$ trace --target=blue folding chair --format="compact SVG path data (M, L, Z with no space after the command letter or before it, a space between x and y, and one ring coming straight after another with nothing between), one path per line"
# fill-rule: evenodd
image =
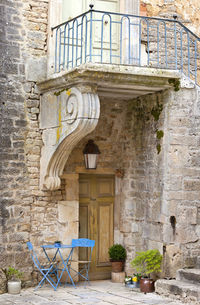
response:
M88 260L83 260L85 261L80 260L76 260L74 261L73 258L70 262L69 270L74 270L72 271L76 274L72 277L80 276L83 280L84 278L85 282L84 284L86 285L87 281L89 284L89 270L91 261L92 253L93 249L95 245L95 240L81 238L79 239L72 239L72 247L81 247L88 248L88 252L87 257L88 255ZM79 271L77 271L72 268L71 267L71 262L77 262L82 266L79 269Z
M40 263L36 254L34 250L31 242L27 242L27 245L29 250L31 254L31 259L32 257L33 262L37 269L41 274L43 276L41 280L35 289L36 291L40 286L41 288L46 280L56 291L57 286L55 281L53 280L52 276L56 276L56 278L58 278L57 271L56 263L54 262L50 262L44 265L40 264Z

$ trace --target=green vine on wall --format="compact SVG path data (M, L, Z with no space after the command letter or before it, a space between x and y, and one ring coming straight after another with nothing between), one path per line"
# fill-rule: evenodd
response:
M179 91L180 89L180 80L178 79L173 79L175 78L171 79L168 80L169 84L173 84L174 88L174 91Z
M151 114L154 118L155 121L158 121L161 113L163 109L163 105L159 103L158 99L156 105L152 108L151 113Z
M160 103L159 102L158 98L157 101L156 105L152 108L151 113L151 115L155 118L153 119L157 122L159 119L161 113L163 109L163 105ZM161 151L161 146L160 142L164 135L164 134L163 130L160 130L156 129L157 146L156 144L157 153L158 155Z

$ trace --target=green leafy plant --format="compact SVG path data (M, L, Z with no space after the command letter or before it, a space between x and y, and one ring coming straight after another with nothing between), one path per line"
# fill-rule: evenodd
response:
M6 271L6 275L8 280L20 280L20 279L23 275L23 273L16 269L12 267L9 267Z
M141 274L139 273L134 273L132 280L135 281L135 282L139 282L141 278ZM135 279L136 280L134 280L134 279Z
M137 272L141 274L142 277L147 277L151 274L149 273L160 272L161 272L161 268L162 256L158 250L156 249L152 249L154 250L149 250L141 252L137 252L137 255L134 260L131 261L131 265Z
M111 261L125 261L126 257L126 250L122 245L118 244L114 244L114 245L110 247L108 253Z

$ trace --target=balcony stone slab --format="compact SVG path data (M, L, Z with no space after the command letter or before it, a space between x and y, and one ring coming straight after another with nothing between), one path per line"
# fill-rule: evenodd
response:
M100 97L110 97L125 100L129 100L144 95L160 91L173 87L173 83L169 83L169 79L177 79L181 78L181 73L174 70L161 69L155 68L122 65L100 64L94 63L86 63L67 72L61 72L53 75L52 78L46 81L39 83L39 87L42 92L64 88L69 88L73 86L88 86L93 88Z

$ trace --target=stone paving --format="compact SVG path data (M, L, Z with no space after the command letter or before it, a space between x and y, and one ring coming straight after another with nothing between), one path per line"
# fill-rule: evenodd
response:
M110 281L96 281L91 283L91 285L84 288L84 284L78 284L76 289L70 286L64 287L59 287L56 292L49 286L43 287L34 292L34 288L23 289L19 295L14 295L6 294L0 295L0 305L58 305L81 304L88 304L95 305L93 304L104 305L111 305L115 304L120 305L130 305L128 304L137 305L177 305L186 304L179 301L175 301L158 295L156 293L152 293L146 294L140 293L139 289L133 289L127 288L122 284L117 283L113 283Z

